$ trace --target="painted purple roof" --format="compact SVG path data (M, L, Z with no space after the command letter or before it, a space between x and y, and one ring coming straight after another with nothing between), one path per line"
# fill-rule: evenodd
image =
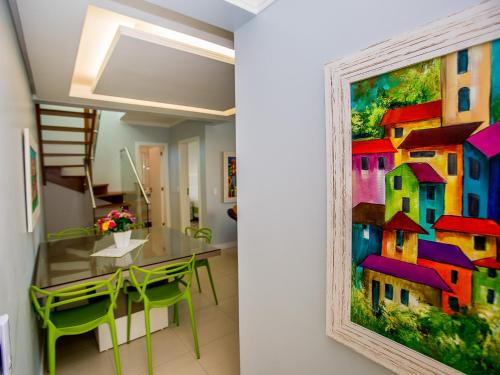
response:
M445 183L445 180L427 163L406 163L411 169L419 182L426 183Z
M466 256L458 246L454 245L424 240L418 240L418 257L423 259L453 265L467 269L476 270L476 268L469 258Z
M486 156L490 158L500 154L500 122L491 125L477 133L468 138L467 141L474 146L479 150Z
M406 280L429 286L450 292L452 291L435 270L433 269L418 265L372 254L368 256L360 265L365 268Z

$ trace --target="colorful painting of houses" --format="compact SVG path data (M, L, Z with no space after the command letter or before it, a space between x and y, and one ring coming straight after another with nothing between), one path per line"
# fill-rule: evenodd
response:
M500 374L500 40L475 46L389 73L351 84L352 153L352 274L351 321L381 334L465 373Z

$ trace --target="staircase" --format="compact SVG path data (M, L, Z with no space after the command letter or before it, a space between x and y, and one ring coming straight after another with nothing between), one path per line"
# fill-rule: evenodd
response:
M125 192L108 192L108 184L93 185L93 164L99 126L99 112L93 109L55 106L40 104L35 104L38 132L40 157L42 170L42 179L44 186L48 182L85 194L89 187L92 186L91 196L94 212L94 221L106 215L109 210L128 206L124 199Z

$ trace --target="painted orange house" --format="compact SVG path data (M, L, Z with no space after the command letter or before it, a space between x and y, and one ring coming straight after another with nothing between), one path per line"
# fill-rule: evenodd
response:
M426 267L434 269L448 286L450 287L451 291L442 290L441 307L444 312L451 314L458 312L461 308L470 306L472 302L472 283L473 271L477 270L474 265L458 246L426 240L419 240L418 245L418 257L417 264Z
M436 101L398 108L387 110L379 124L385 128L385 138L388 138L396 148L405 140L412 130L419 129L437 128L441 126L442 103L440 99ZM399 166L401 163L400 153L395 153L395 166Z
M472 218L458 216L442 215L433 226L436 234L436 241L458 246L472 262L481 259L495 257L497 256L498 243L500 242L500 225L494 220L490 219Z
M444 211L445 215L461 215L462 211L463 171L463 142L482 124L479 122L437 128L412 131L398 147L401 151L401 157L402 163L413 162L419 162L428 163L441 176L446 180L445 199Z

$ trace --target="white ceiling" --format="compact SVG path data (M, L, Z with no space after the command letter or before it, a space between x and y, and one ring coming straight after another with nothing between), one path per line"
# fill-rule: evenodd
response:
M85 38L82 34L89 5L135 20L133 24L143 24L147 26L143 31L159 27L188 35L227 48L233 48L232 33L219 27L224 23L214 22L210 25L202 21L209 18L201 16L194 20L189 12L182 14L176 13L180 6L167 9L163 3L170 2L184 5L192 0L163 1L157 0L144 1L134 0L9 0L17 5L20 26L32 75L36 98L43 102L91 106L116 110L155 113L182 118L220 120L231 120L233 112L227 110L234 107L234 65L221 58L176 46L164 41L151 43L143 38L139 39L121 36L113 46L104 50L98 45L95 49L96 55L106 56L99 69L99 74L93 82L86 82L86 95L70 94L73 84L80 83L75 75L80 44ZM248 21L252 14L223 0L203 0L209 3L218 4L219 20L233 18L235 24ZM157 102L170 104L156 106Z

